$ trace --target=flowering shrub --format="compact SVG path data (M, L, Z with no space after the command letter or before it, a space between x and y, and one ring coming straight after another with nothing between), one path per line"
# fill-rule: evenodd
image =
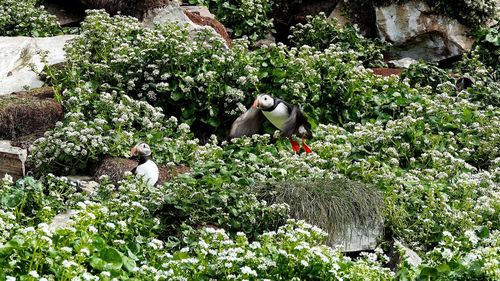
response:
M103 12L92 12L83 25L84 33L67 48L68 63L62 71L48 70L53 82L57 88L68 90L63 94L63 99L78 98L79 92L74 92L85 84L89 92L98 93L115 89L119 95L125 95L146 101L190 125L193 131L205 141L212 132L224 136L230 124L253 99L257 93L266 92L302 106L312 119L322 122L337 122L358 121L364 118L383 119L398 113L399 108L415 98L416 92L393 78L384 78L373 75L358 64L364 54L333 45L324 50L316 50L307 46L292 49L282 44L250 52L244 42L231 49L226 49L220 40L201 37L190 39L187 31L175 25L169 25L156 30L144 29L134 18L118 17L111 18ZM388 106L394 102L398 103L396 107ZM399 96L393 95L397 91Z
M308 46L290 47L280 44L250 51L247 42L238 42L233 49L226 49L220 41L206 36L190 38L186 30L175 25L146 30L134 19L120 16L112 18L102 12L91 12L83 27L83 35L68 47L68 64L60 71L48 67L47 72L59 95L66 113L65 118L31 148L30 159L45 178L42 182L27 178L15 184L7 177L0 182L0 277L51 280L80 278L90 280L119 278L184 280L188 279L252 279L391 280L394 275L381 265L389 261L382 249L354 260L342 256L338 251L322 244L324 232L303 222L288 221L288 205L270 205L252 195L250 186L264 182L307 181L342 177L371 184L384 191L385 228L396 238L419 253L424 262L418 267L403 259L394 278L498 280L500 275L498 268L498 219L500 207L500 156L498 136L500 132L499 85L495 72L485 66L477 52L471 53L450 73L426 64L416 64L400 77L377 77L362 66L364 53L335 45L319 50ZM259 92L266 92L301 106L315 123L314 138L309 143L315 153L295 154L276 132L224 141L224 130ZM85 194L66 179L53 176L49 172L67 173L82 172L105 155L124 156L137 140L149 143L158 164L187 164L192 172L177 177L162 186L151 188L132 176L116 184L103 177L93 193ZM467 89L456 88L454 79L466 75L475 79ZM60 216L66 216L68 224L56 227ZM194 133L204 138L200 141L192 137Z
M475 33L476 40L474 44L474 52L478 54L482 62L498 71L498 65L500 65L500 34L499 30L500 26L498 23L497 25L490 28L481 29Z
M47 192L37 193L38 199L48 202L65 202L56 209L53 204L45 205L38 212L30 212L30 207L23 210L34 220L26 220L17 216L15 204L4 206L0 210L0 254L0 273L7 279L15 277L27 279L44 278L48 280L82 278L89 280L119 278L187 280L196 280L200 278L227 278L288 279L299 276L335 280L340 277L358 279L362 273L376 280L387 280L392 274L386 269L381 268L381 262L375 257L369 257L356 261L344 257L336 250L320 244L326 235L323 231L304 222L288 221L276 231L264 232L252 242L242 232L230 235L222 229L202 228L198 237L178 250L173 249L171 242L159 240L160 221L150 212L158 207L159 200L168 188L150 189L138 179L128 178L115 186L103 179L95 194L80 194L66 179L48 175L44 183L28 178L24 179L24 183L18 183L17 189L23 192L36 188L44 188ZM4 202L10 198L5 192L14 190L12 180L6 177L0 181L0 202ZM66 218L65 222L57 224L51 222L57 213L63 209L72 210L63 213Z
M311 46L320 50L328 48L332 44L337 45L344 51L353 50L359 53L359 58L365 64L371 66L379 66L384 65L382 52L383 46L381 42L377 44L370 40L363 37L355 27L348 25L344 27L339 27L335 19L328 19L323 12L316 16L307 16L307 24L300 24L291 27L289 38L291 45L299 47L305 45Z
M46 11L45 11L43 6L39 6L39 0L33 0L17 1L13 0L0 0L0 36L30 36L39 37L56 35L61 33L62 31L56 20L55 16L51 15Z
M189 3L196 5L202 5L207 7L216 15L217 19L233 30L235 36L238 37L247 36L250 40L254 41L263 37L273 29L273 22L270 16L273 0L189 0Z

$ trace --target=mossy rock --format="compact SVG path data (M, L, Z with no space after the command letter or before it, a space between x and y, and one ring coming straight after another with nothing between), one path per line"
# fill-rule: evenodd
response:
M9 139L18 142L31 141L43 135L43 133L53 128L56 122L61 120L63 116L63 110L61 104L54 99L54 90L50 87L45 87L25 92L19 92L9 95L0 97L0 139Z

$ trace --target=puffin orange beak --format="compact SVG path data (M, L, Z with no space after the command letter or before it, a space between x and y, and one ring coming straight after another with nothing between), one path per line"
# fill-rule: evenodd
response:
M134 147L132 147L130 151L130 156L135 156L137 151L138 150Z
M259 99L256 99L253 104L252 107L253 108L259 108L260 106L260 104Z

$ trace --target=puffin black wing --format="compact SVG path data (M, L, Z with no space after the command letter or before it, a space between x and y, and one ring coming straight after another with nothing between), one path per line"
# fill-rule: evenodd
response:
M233 123L230 130L229 138L235 138L243 136L250 136L256 133L258 133L263 123L265 118L260 109L254 108L252 107L236 119Z
M308 138L312 138L311 126L303 112L299 108L298 106L292 106L292 109L290 113L289 117L284 125L282 132L282 136L288 137L294 134L298 134L302 137ZM303 127L302 129L299 127Z

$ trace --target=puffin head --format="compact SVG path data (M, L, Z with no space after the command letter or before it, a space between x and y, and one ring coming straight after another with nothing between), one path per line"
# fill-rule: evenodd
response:
M132 147L130 153L132 157L135 156L150 156L151 154L151 150L148 144L141 142Z
M259 94L255 100L252 106L253 108L262 109L267 109L273 107L274 103L274 98L267 94Z

